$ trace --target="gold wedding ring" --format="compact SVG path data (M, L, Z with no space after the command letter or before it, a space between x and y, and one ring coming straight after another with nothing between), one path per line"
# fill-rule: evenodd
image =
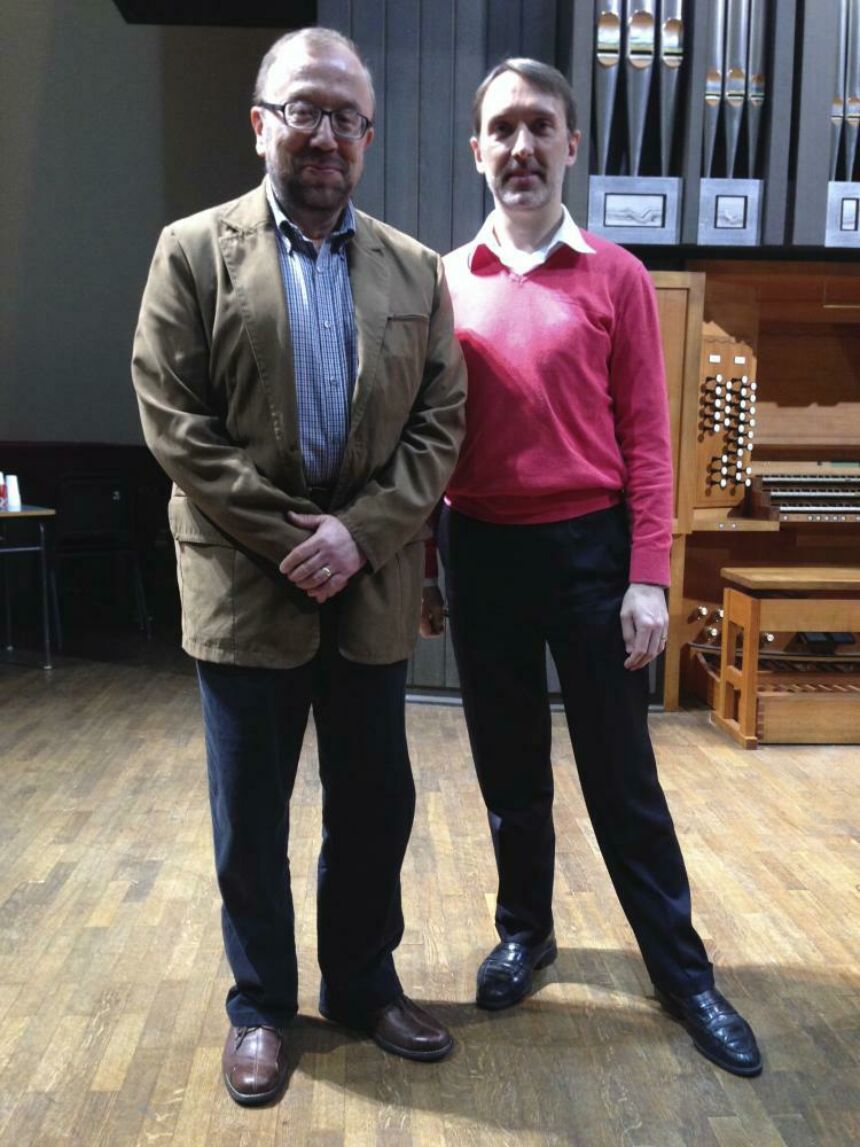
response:
M320 572L325 576L325 580L329 580L333 575L332 571L327 565L322 567Z

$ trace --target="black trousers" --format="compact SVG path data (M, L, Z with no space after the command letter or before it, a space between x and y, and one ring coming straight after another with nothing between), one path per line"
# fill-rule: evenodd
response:
M647 725L647 670L624 670L625 653L619 614L628 579L630 546L626 512L621 505L563 522L528 526L502 526L482 522L444 508L439 529L454 646L475 767L488 812L499 877L496 922L500 938L533 944L545 938L553 926L552 905L555 836L552 813L553 791L545 646L548 642L559 676L567 720L583 795L604 861L654 983L664 990L688 996L713 986L712 966L692 924L688 879L672 821L659 780Z
M406 661L384 666L356 664L341 657L336 648L332 604L324 606L322 647L314 660L296 669L274 670L197 662L203 709L217 877L222 898L222 923L225 948L235 981L227 995L227 1011L232 1024L284 1026L297 1012L297 965L288 853L290 800L310 709L314 710L323 796L323 833L318 869L318 955L322 976L320 1003L326 1011L360 1026L402 991L392 958L403 932L399 875L413 821L415 794L406 742L404 709Z

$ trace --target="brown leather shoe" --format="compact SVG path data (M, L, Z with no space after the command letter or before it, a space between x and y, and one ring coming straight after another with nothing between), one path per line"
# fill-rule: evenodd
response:
M413 1060L432 1061L444 1058L453 1048L454 1041L452 1035L427 1011L402 994L378 1014L370 1032L372 1039L384 1050Z
M222 1056L223 1077L227 1091L238 1104L249 1106L264 1104L276 1098L285 1086L289 1071L286 1052L285 1031L265 1026L238 1027L230 1026Z

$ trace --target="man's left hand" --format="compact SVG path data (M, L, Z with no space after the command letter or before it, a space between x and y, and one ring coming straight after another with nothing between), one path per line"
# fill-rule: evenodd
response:
M292 524L313 531L310 537L295 547L280 564L279 569L299 588L320 604L337 594L345 587L351 576L365 564L366 560L346 527L335 516L326 514L302 514L291 512L287 515Z
M668 614L664 589L660 586L641 583L631 583L624 597L620 614L623 637L628 655L623 667L631 670L640 669L657 657L665 648L668 631Z
M441 636L445 631L445 604L439 585L424 585L422 592L422 599L419 631L421 636L431 638Z

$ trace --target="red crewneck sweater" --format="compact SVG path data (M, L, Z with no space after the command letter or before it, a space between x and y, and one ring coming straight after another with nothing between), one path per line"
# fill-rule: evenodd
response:
M543 264L523 276L510 271L484 244L463 246L443 259L454 306L456 331L468 365L467 433L459 461L448 487L447 500L459 512L493 523L527 524L557 521L609 507L624 498L630 514L632 542L630 581L668 585L671 538L672 478L667 396L654 290L644 266L624 249L593 234L582 232L595 254L576 252L562 245Z

